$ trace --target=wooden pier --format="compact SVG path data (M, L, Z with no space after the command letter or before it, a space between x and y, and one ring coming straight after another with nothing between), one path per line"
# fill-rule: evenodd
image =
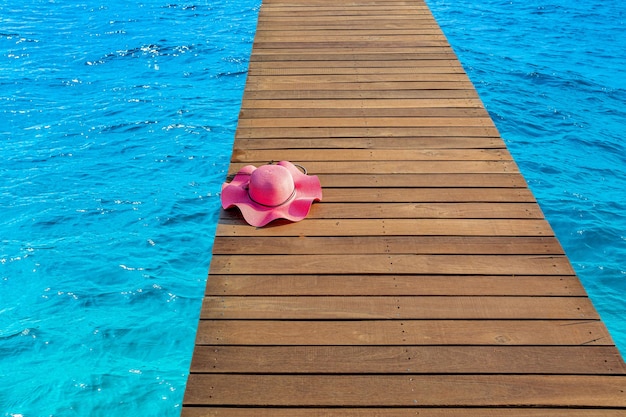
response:
M221 213L182 413L183 417L220 416L236 417L407 416L626 416L626 366L456 56L423 0L265 0L261 9L229 173L234 174L244 165L286 160L301 164L322 181L324 201L314 204L309 217L297 223L279 221L261 229L247 225L236 210Z

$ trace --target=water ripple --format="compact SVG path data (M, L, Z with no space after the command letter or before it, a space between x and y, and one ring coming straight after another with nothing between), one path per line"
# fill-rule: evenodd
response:
M177 416L182 398L219 207L218 192L229 159L259 1L200 4L147 4L114 0L105 4L89 0L80 3L44 2L34 7L28 2L4 7L0 51L0 113L3 137L0 194L4 203L0 226L3 236L0 254L0 376L12 382L0 392L1 415L46 415L109 416L114 415Z

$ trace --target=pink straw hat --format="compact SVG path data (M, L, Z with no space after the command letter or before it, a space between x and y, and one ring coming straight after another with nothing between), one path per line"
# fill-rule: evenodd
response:
M293 164L287 161L281 161L274 165L264 165L257 168L252 165L247 165L241 169L230 183L223 183L222 188L221 199L223 208L227 209L235 206L239 208L244 218L250 225L259 227L263 226L276 219L282 218L294 221L299 221L306 217L314 201L322 201L322 192L320 182L317 176L310 176L302 172Z

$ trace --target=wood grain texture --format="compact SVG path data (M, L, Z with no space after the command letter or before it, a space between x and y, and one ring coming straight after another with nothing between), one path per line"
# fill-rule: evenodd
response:
M212 320L201 320L199 324L196 345L337 345L341 346L350 345L511 345L565 346L596 345L611 346L613 343L603 324L597 320L349 320Z
M435 275L315 275L300 273L289 275L227 275L212 274L207 281L206 295L241 296L314 296L394 295L411 296L575 296L586 296L586 292L575 275L558 276L525 276L513 275L509 276Z
M566 404L572 407L593 406L626 407L626 378L609 376L555 376L547 377L540 375L394 375L373 377L357 375L344 376L256 375L231 375L191 374L191 389L187 389L187 404L206 404L233 405L247 404L261 406L272 404L287 406L418 406L523 406L530 407Z
M310 175L317 175L323 187L323 199L313 204L306 219L296 223L278 220L260 229L246 224L237 208L220 212L182 412L182 417L306 417L511 416L613 417L626 415L626 365L480 99L423 0L263 0L227 178L245 166L289 160L305 167Z
M624 410L595 408L585 409L561 408L481 408L477 407L467 408L435 408L431 407L425 408L418 407L402 408L378 408L374 407L364 408L295 408L291 407L277 408L266 407L258 408L203 407L185 407L182 413L182 417L291 417L295 416L306 417L413 417L417 416L430 417L455 417L461 415L467 417L543 417L547 416L556 417L623 417Z
M362 346L197 346L190 371L197 373L306 374L474 374L501 374L505 373L526 374L593 374L613 375L623 373L623 364L619 355L613 348L598 345L593 348L574 346Z
M201 312L200 319L266 319L270 320L283 319L333 319L337 320L374 319L531 319L600 319L587 297L512 297L474 296L470 297L436 296L417 297L413 296L282 296L278 297L262 296L214 296L205 298Z

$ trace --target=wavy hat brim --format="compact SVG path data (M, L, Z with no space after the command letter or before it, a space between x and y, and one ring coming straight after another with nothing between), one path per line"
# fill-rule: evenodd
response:
M222 184L221 202L224 209L235 207L239 208L246 222L253 226L261 227L277 219L286 219L292 221L300 221L307 216L314 201L321 201L322 197L321 185L318 176L304 174L293 163L286 161L281 161L276 164L286 167L294 179L295 194L289 201L282 205L271 207L265 206L254 201L250 197L247 189L250 180L250 176L256 167L252 165L245 166L237 173L231 182Z

